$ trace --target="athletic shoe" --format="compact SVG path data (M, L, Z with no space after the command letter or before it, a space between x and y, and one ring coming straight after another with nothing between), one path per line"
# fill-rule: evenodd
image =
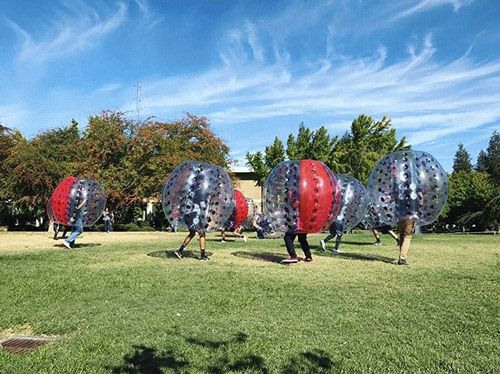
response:
M381 245L381 241L377 241L373 244L376 246L380 246Z
M397 261L397 265L407 265L406 260L404 259L399 258L398 263Z
M69 242L65 240L63 240L63 244L66 248L71 249L71 246Z
M178 251L175 251L174 253L178 259L182 259L183 257L183 256L182 252Z
M336 253L342 253L340 250L336 249L334 249L333 252Z
M298 263L299 261L297 257L290 257L287 259L285 259L280 262L281 263L283 264Z
M221 239L220 242L222 243L226 243L225 239Z
M325 251L326 249L326 244L324 240L320 240L320 244L322 251Z
M243 235L242 239L246 244L247 242L247 236L245 235Z
M209 257L205 255L203 255L200 257L200 261L208 261L209 259Z
M313 262L313 259L311 258L301 258L300 261L305 262L309 262L307 263Z

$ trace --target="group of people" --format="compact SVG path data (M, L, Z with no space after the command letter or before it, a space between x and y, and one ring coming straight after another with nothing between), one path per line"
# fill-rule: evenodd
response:
M398 265L406 265L407 257L412 237L416 224L415 220L402 220L398 222L399 237L393 230L391 226L387 225L371 229L375 239L374 245L381 245L380 233L390 235L396 242L400 249L399 254ZM287 250L289 257L280 262L284 264L288 264L302 262L313 262L310 246L308 242L306 233L297 233L287 232L284 237L285 246ZM184 255L184 250L197 233L199 234L200 257L200 261L206 261L210 259L206 254L206 232L199 230L190 230L178 250L174 252L177 258L182 259ZM324 252L326 249L326 243L330 240L336 237L336 242L333 251L340 254L339 248L344 231L343 225L341 221L335 220L329 228L329 235L320 241L320 247ZM305 257L298 257L295 249L294 242L297 237ZM243 239L246 244L248 238L242 234L243 226L234 231L235 236ZM226 237L225 233L225 229L221 230L221 242L225 242ZM255 230L258 232L258 225Z

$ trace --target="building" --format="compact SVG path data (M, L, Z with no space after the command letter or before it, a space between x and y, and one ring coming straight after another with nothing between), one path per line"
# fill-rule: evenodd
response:
M234 187L240 191L244 196L248 198L252 198L258 207L261 212L262 210L262 187L258 186L256 178L255 173L253 173L249 167L234 167L230 169L231 173L235 176L235 180Z

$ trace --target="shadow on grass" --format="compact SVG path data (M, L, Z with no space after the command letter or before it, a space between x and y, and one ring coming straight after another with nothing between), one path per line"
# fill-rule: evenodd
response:
M169 369L176 373L184 372L184 369L190 366L188 361L176 358L174 352L170 349L164 352L159 353L153 348L142 345L133 346L134 352L124 356L124 362L122 365L112 368L112 374L120 374L124 373L129 374L162 374L164 369Z
M101 246L101 244L99 243L86 243L82 244L75 244L72 248L72 249L87 248ZM64 246L65 245L61 243L59 244L54 244L54 247L68 249Z
M280 263L280 262L288 257L287 255L275 253L259 253L240 251L238 252L234 252L231 254L237 257L238 257L256 260L272 262L276 263Z
M124 364L111 368L112 373L117 374L159 374L165 371L177 373L204 373L219 374L236 371L248 373L254 372L267 374L269 371L263 358L253 354L243 355L233 358L229 358L229 352L236 350L230 348L234 345L240 345L246 342L248 338L246 334L239 332L232 339L219 341L192 337L184 339L187 343L210 351L211 360L203 361L199 363L192 363L185 359L177 358L173 349L168 349L163 352L159 353L153 348L142 345L133 346L134 352L124 356ZM207 361L211 366L202 365Z
M315 254L316 256L327 257L333 257L351 259L355 260L374 261L378 261L386 263L394 263L394 258L387 257L383 256L373 255L366 255L355 253L343 252L337 253L330 251L316 251Z
M160 258L171 259L179 260L175 254L173 250L171 251L158 251L152 252L147 254L147 256ZM183 253L183 259L188 258L199 259L200 255L200 251L186 251L186 249ZM207 256L212 256L213 252L206 252Z
M333 373L341 370L338 363L333 362L326 352L318 350L302 353L298 356L291 359L289 364L284 367L281 372L283 374L318 373Z
M350 241L346 241L344 240L340 243L345 244L355 245L368 246L374 246L373 242L368 242Z

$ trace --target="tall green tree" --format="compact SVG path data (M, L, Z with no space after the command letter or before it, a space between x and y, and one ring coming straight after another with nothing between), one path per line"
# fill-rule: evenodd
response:
M488 156L486 152L487 151L481 150L477 158L475 169L476 171L481 172L487 172L488 170Z
M491 228L494 223L489 221L488 214L483 208L496 196L495 187L491 181L488 174L484 172L470 172L460 171L452 174L449 178L449 192L448 205L449 209L446 220L451 225L455 225L461 228L469 230L473 228L476 230L482 230L486 228Z
M15 146L11 148L5 162L8 172L2 189L4 194L12 203L12 213L24 219L32 219L44 215L46 202L59 182L67 176L72 174L77 170L80 151L79 145L80 137L76 122L73 121L71 125L67 127L46 131L36 136L29 141L23 138L19 139Z
M287 139L287 143L286 150L281 140L277 136L271 146L266 146L264 154L260 152L246 154L247 165L250 166L257 177L257 184L261 186L263 185L270 171L279 163L285 160L316 159L328 164L331 158L333 147L338 138L331 139L326 128L322 127L313 132L302 123L299 126L297 137L290 133Z
M472 172L473 168L470 155L467 151L462 143L458 143L458 149L456 153L454 158L453 169L453 173L462 172Z
M334 149L334 157L331 163L332 170L335 172L345 173L353 176L366 185L370 174L376 163L384 156L389 153L402 150L407 150L412 147L406 143L405 136L399 140L396 137L396 129L392 128L390 117L384 116L381 120L376 121L371 117L365 115L361 115L352 122L350 131L345 134L336 145Z
M487 171L490 175L493 181L496 185L500 185L500 134L496 129L493 133L488 145L487 150L488 167Z

